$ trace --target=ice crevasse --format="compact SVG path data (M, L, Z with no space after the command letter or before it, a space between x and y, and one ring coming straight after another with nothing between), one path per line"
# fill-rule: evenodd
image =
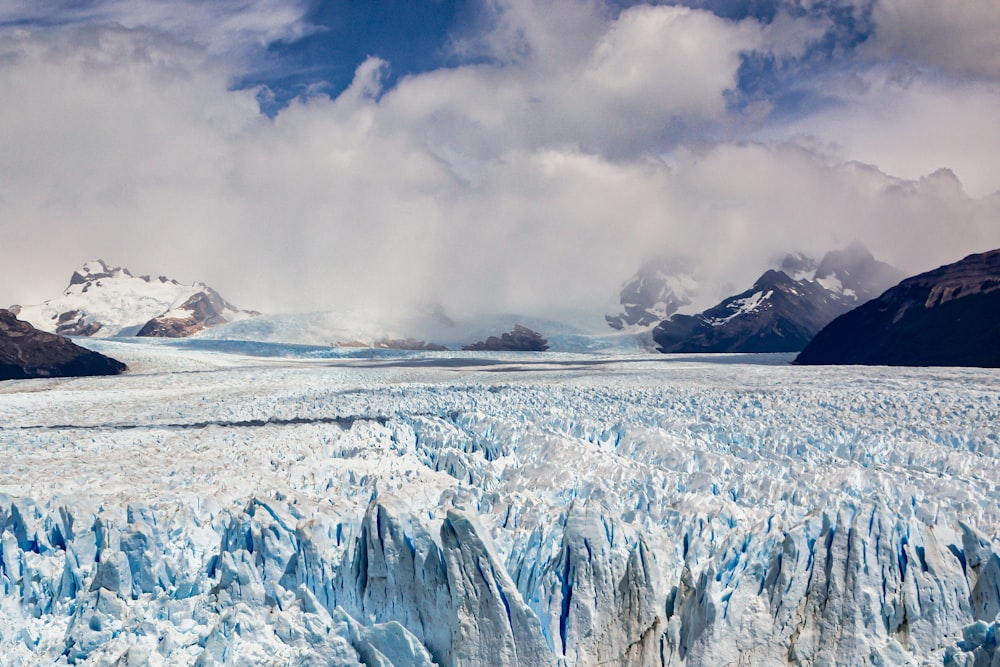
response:
M5 396L0 442L10 452L0 483L14 487L20 471L41 462L65 487L52 490L43 478L23 481L31 493L0 495L0 665L924 665L999 666L1000 547L987 530L999 524L996 423L1000 404L992 379L953 394L938 391L939 382L899 380L895 389L879 379L846 377L843 392L810 383L811 370L698 368L666 388L640 374L620 384L583 378L574 387L543 382L548 376L490 385L479 375L468 383L416 376L419 383L331 384L329 372L280 371L251 377L273 384L268 393L234 371L194 394L166 385L172 402L150 401L123 410L115 401L142 401L162 386L189 379L126 377L131 392ZM705 373L762 375L735 388ZM137 480L108 481L103 471L118 464ZM89 379L67 387L116 387Z

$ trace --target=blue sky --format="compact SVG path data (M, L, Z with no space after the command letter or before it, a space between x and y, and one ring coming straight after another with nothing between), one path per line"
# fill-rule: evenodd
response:
M320 2L301 0L9 0L0 7L0 210L12 261L0 268L0 302L34 302L58 292L75 266L96 256L137 271L207 281L240 305L274 311L440 303L450 312L505 310L543 313L559 307L601 311L614 299L619 285L647 258L666 254L690 257L706 301L748 283L785 251L818 254L860 238L880 257L913 273L1000 244L1000 126L1000 8L991 0L696 0L683 4L582 0L428 0L424 2Z

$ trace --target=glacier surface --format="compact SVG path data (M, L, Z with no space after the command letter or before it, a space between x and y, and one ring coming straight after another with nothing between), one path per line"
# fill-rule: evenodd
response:
M1000 608L1000 375L996 370L792 367L785 357L361 352L290 346L102 340L86 344L127 362L134 372L115 378L14 381L0 388L0 665L226 665L1000 665L997 643Z

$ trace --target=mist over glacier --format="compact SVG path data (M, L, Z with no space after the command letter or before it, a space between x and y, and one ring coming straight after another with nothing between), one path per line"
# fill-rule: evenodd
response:
M131 342L108 340L87 343L128 361L133 373L119 378L7 383L0 394L0 443L8 458L0 479L0 650L15 665L36 657L80 663L177 664L560 664L710 665L727 664L989 664L995 657L1000 578L997 458L1000 403L996 371L969 369L803 369L752 356L688 357L553 354L417 353L203 342Z

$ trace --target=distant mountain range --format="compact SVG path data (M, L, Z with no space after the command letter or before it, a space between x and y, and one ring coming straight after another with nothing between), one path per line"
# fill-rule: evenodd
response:
M16 318L10 310L0 309L0 380L72 376L113 375L126 371L125 365L113 359L78 346L71 341L59 335L40 331L29 324Z
M73 273L68 286L61 296L36 305L10 307L13 314L41 330L68 336L128 336L179 337L188 336L209 327L255 316L255 312L238 309L220 296L215 290L201 283L186 285L166 277L134 276L126 268L110 267L102 260L90 261Z
M877 298L835 319L818 333L794 361L800 364L858 364L924 366L969 366L1000 367L1000 249L984 253L971 255L962 260L904 280Z
M675 314L659 323L651 334L660 352L741 352L745 353L794 352L802 350L815 334L835 318L874 297L904 277L901 271L875 259L863 245L855 243L842 250L829 252L818 262L802 255L789 255L781 263L781 269L767 270L748 290L727 298L715 306L695 315Z

